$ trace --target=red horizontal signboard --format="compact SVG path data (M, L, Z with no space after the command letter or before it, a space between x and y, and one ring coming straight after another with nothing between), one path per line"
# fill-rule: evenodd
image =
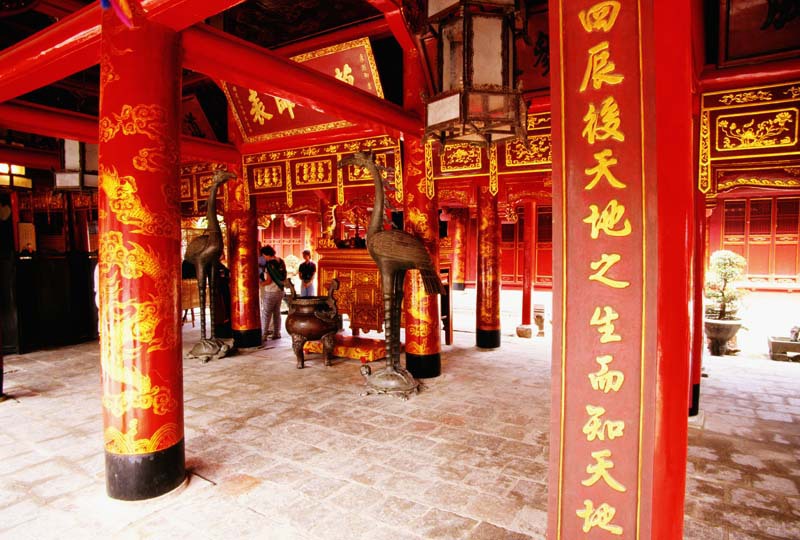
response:
M233 110L234 118L246 143L256 142L297 135L312 133L345 127L351 124L336 117L299 106L288 100L275 97L240 86L223 83L223 89ZM292 57L293 60L382 98L383 94L374 57L368 38L363 38ZM265 74L265 76L279 76L279 74Z

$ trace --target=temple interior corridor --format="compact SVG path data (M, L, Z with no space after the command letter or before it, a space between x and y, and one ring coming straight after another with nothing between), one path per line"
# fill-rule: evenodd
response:
M359 396L363 385L358 362L340 359L325 369L319 355L307 355L306 370L296 370L289 338L268 342L268 348L207 363L184 361L187 483L174 492L149 501L119 502L106 496L99 380L99 348L93 343L5 358L5 390L9 397L0 407L0 538L100 538L141 539L148 538L332 540L544 539L547 514L547 471L550 394L550 336L529 340L503 335L503 347L490 351L476 350L472 333L457 330L453 346L443 346L443 375L427 381L425 390L407 401L385 396ZM721 358L705 356L700 417L690 422L685 538L691 540L797 540L800 531L800 365L741 355ZM198 339L198 328L185 324L184 351Z

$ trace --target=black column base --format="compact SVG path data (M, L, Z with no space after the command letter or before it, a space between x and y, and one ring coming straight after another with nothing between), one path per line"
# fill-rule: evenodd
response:
M478 329L476 332L476 346L480 348L492 349L500 347L501 339L500 330L482 330Z
M255 329L253 330L233 330L234 348L258 348L261 344L261 329Z
M433 378L441 375L441 358L440 353L425 355L417 355L406 352L406 368L414 378Z
M129 501L149 499L165 494L179 486L184 480L186 475L185 462L184 442L182 438L178 443L167 449L153 453L129 455L115 454L106 452L105 457L106 481L107 493L111 498Z
M695 416L699 414L700 387L700 383L692 385L692 398L691 405L689 409L689 416Z
M451 289L453 290L462 291L466 289L466 287L465 283L461 282L462 283L457 282L453 282L451 285Z

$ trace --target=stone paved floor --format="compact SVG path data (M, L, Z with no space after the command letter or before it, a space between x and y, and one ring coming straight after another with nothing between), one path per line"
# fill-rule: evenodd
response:
M338 540L471 539L490 540L543 539L545 534L549 401L549 338L521 339L504 335L501 350L481 351L474 349L474 334L457 331L454 345L443 349L443 376L428 381L425 391L405 402L386 396L359 396L363 385L358 362L339 361L326 369L317 356L309 355L305 370L296 370L288 338L270 342L267 349L206 364L184 362L187 485L152 501L124 503L105 497L99 379L99 350L93 343L5 358L5 387L11 398L0 404L0 538L138 539L143 538ZM800 365L743 357L708 358L703 383L703 415L690 429L685 538L701 540L798 540L800 531ZM185 349L197 339L197 329L184 326Z

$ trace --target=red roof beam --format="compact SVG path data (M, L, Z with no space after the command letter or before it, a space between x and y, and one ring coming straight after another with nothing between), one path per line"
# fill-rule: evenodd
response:
M99 5L95 2L32 36L20 43L0 52L0 102L9 100L62 79L99 63L101 30ZM142 3L149 19L179 31L195 23L238 4L244 0L206 0L199 2L192 0L150 0Z
M0 104L0 117L6 128L52 137L77 140L90 143L97 143L99 134L98 119L92 116L23 102L14 101ZM228 163L237 163L241 161L241 154L234 146L189 136L181 136L181 160L198 159Z

